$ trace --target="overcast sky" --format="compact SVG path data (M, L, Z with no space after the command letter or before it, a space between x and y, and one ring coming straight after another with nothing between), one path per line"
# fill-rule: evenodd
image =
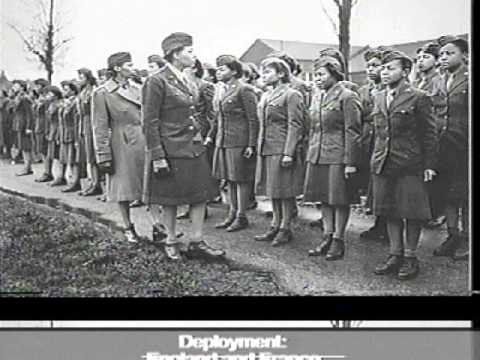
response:
M239 56L258 38L290 40L336 44L337 40L331 24L322 11L321 0L242 0L236 1L208 0L57 0L67 21L66 34L75 37L54 77L55 82L76 76L75 70L81 67L88 67L94 70L105 66L107 56L116 51L130 51L138 68L146 68L146 57L154 53L161 54L161 40L171 32L184 31L193 35L195 51L201 60L213 63L216 56L227 53ZM444 34L459 34L469 32L470 24L470 0L360 0L352 14L351 45L369 45L391 44L435 38ZM4 70L9 78L34 78L46 75L34 62L28 61L21 41L5 23L12 22L25 25L32 22L33 13L27 10L26 3L40 0L0 0L0 69ZM329 10L334 14L333 0L322 0Z

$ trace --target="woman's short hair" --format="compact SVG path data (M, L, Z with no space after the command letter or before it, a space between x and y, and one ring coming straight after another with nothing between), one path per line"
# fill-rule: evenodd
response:
M236 78L238 79L242 77L244 73L244 68L241 62L235 57L231 55L222 55L218 57L217 56L216 63L217 67L224 66L226 66L231 70L236 72L235 77Z
M280 80L284 83L289 83L291 80L291 73L289 65L283 60L279 58L272 57L268 57L262 61L261 66L263 68L269 67L272 68L278 73L282 72L285 75Z
M165 54L164 58L168 63L172 63L173 62L174 54L177 54L183 51L185 47L183 46L176 48L173 50L172 50L166 54Z
M193 68L193 73L197 78L202 79L204 75L205 71L202 63L200 60L196 59Z

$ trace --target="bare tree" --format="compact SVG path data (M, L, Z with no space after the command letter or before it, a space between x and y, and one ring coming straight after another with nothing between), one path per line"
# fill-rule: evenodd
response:
M346 65L345 74L348 78L349 70L350 48L350 25L352 10L359 0L332 0L336 6L337 10L338 10L336 19L334 18L324 5L323 0L321 0L322 9L332 25L335 33L339 40L339 49L345 59Z
M362 321L355 321L351 320L341 321L337 320L335 321L330 321L330 322L334 328L347 328L358 327L364 322Z
M54 71L54 67L58 58L66 48L67 43L74 39L71 37L67 37L63 35L65 26L62 18L62 14L56 9L54 0L36 0L32 3L28 5L33 8L32 16L33 15L32 21L30 27L23 27L12 22L7 24L16 32L23 42L27 50L41 65L47 73L47 79L51 82Z

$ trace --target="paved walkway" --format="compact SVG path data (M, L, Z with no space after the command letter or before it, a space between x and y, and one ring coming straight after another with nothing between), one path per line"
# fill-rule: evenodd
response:
M321 258L311 258L307 256L308 249L312 248L321 236L320 230L308 227L308 221L319 216L314 208L301 207L299 216L294 225L295 241L281 248L273 248L267 243L260 243L253 241L253 236L266 230L270 222L264 211L270 207L267 202L261 202L258 210L250 212L249 216L251 227L241 232L231 234L214 229L214 224L222 220L227 210L224 206L209 206L209 217L205 225L205 240L226 250L228 258L235 263L245 266L261 267L276 274L281 284L293 292L303 295L468 295L468 264L464 261L457 262L447 258L436 258L431 255L434 248L445 236L445 229L422 231L419 253L421 264L421 274L415 279L404 283L391 276L379 277L372 274L373 269L386 255L388 248L387 244L359 239L359 233L372 225L373 219L358 212L354 212L347 231L347 251L344 261L328 262ZM41 164L34 165L35 176L17 177L13 175L20 170L23 165L11 165L6 161L0 159L0 189L5 193L25 197L35 202L57 207L87 216L114 228L119 228L122 223L115 204L99 202L95 197L81 197L74 193L65 194L54 188L33 181L41 172ZM150 216L145 208L137 208L132 211L133 220L140 235L150 236L151 228ZM189 221L180 221L179 230L184 231L187 238Z

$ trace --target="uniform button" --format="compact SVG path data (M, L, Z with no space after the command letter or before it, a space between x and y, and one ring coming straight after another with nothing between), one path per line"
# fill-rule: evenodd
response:
M445 126L441 129L444 131L448 128Z
M391 139L388 137L386 137L386 140L389 141Z
M189 130L194 130L194 126L189 126Z
M195 107L193 106L190 107L191 110L195 110Z
M448 119L448 116L446 115L443 117L446 119Z

